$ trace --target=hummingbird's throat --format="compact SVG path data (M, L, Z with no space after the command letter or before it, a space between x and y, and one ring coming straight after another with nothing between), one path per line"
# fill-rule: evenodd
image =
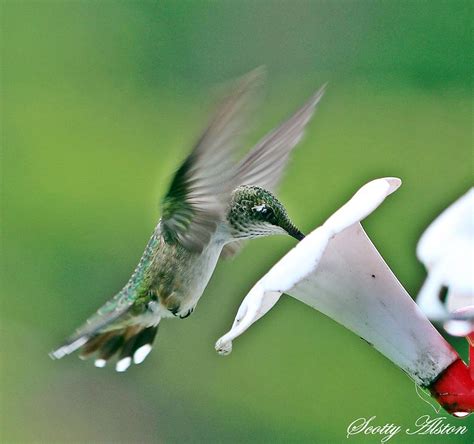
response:
M252 222L239 220L235 220L230 223L232 237L239 239L248 239L260 237L264 237L274 235L289 235L299 241L305 237L303 233L294 226L288 218L285 224L280 225L276 225L266 222Z
M232 234L234 238L243 239L249 239L274 235L282 235L287 234L283 228L265 223L259 224L251 224L244 226L240 225L234 225L232 230Z

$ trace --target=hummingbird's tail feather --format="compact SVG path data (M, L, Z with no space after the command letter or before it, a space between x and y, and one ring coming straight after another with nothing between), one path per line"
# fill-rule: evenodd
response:
M85 343L82 347L80 355L81 359L86 359L95 354L96 358L94 362L95 366L100 368L105 367L108 361L117 356L116 371L121 372L127 370L131 363L140 364L150 352L158 330L158 325L146 327L138 325L134 325L119 329L96 334Z
M130 297L129 293L121 292L103 306L92 316L69 338L58 348L50 353L50 358L59 359L80 349L80 357L84 359L96 354L95 367L104 367L111 358L118 356L118 361L116 365L116 370L121 372L126 370L133 361L136 365L142 362L151 350L152 344L157 332L160 317L156 316L150 319L144 311L137 314L137 310L130 310L135 299Z
M128 369L132 362L133 357L133 363L138 364L142 363L151 351L154 339L155 339L158 329L158 325L147 327L140 330L127 338L124 342L115 368L117 372L122 372Z
M59 347L48 354L53 359L59 359L74 352L82 347L87 343L98 336L98 333L115 330L111 326L126 318L130 308L133 304L133 299L126 290L129 288L125 287L125 289L115 295L112 299L107 302L79 328Z

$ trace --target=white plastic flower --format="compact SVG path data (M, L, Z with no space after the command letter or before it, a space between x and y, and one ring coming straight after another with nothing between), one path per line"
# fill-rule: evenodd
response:
M390 270L360 225L360 221L371 213L392 193L401 185L400 178L384 178L372 181L365 185L321 226L312 232L270 269L252 288L241 304L231 330L217 341L216 350L223 355L232 351L232 342L275 305L283 292L307 304L332 318L372 344L375 348L404 370L420 385L428 386L459 357L426 318Z
M434 321L444 322L444 327L451 335L466 336L474 330L474 187L467 192L438 216L424 232L417 246L417 256L427 269L428 275L417 297L417 303L427 316ZM445 295L445 300L440 299Z

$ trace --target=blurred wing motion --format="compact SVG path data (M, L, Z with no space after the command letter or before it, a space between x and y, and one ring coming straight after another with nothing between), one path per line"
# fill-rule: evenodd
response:
M233 189L241 185L249 185L258 186L269 191L274 191L280 180L284 169L288 162L290 153L302 138L306 126L313 115L316 107L323 96L326 88L326 83L296 112L285 122L265 136L247 155L237 166L233 179ZM246 241L236 241L225 245L221 256L225 258L231 257L240 251Z
M313 115L316 107L323 96L325 91L326 85L324 85L296 112L287 120L278 127L265 136L248 154L237 166L234 178L234 188L240 185L249 185L258 186L269 191L274 191L288 162L290 152L299 142L302 138L306 126Z
M167 242L178 242L190 251L199 252L208 244L220 221L224 220L232 191L240 185L255 185L273 191L280 180L291 151L301 139L305 128L324 93L325 85L311 99L285 122L266 136L235 166L234 155L239 145L244 127L248 125L247 118L249 109L254 101L258 88L263 81L264 73L261 67L243 77L231 95L225 100L190 154L175 174L169 190L162 202L162 218L161 223L164 237ZM228 256L238 249L235 241L224 249L223 255Z
M162 218L161 223L164 237L167 242L178 242L190 251L201 252L208 243L217 227L217 223L223 220L232 189L233 159L244 129L249 125L246 118L251 103L255 100L258 87L263 82L264 72L262 68L258 68L242 78L233 92L222 104L190 154L175 174L169 190L162 202Z

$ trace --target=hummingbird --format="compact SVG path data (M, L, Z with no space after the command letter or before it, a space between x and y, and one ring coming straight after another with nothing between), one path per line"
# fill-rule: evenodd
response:
M245 118L263 78L263 69L257 68L240 79L221 103L207 127L175 174L161 205L161 216L138 264L125 286L100 308L59 347L49 354L55 360L80 349L80 358L86 358L94 354L96 367L104 367L111 358L117 357L115 368L119 373L127 370L132 363L140 364L150 352L161 320L167 318L187 318L193 311L213 273L219 258L234 256L248 239L280 234L288 235L300 241L305 236L291 221L283 205L274 195L274 191L288 162L290 153L302 138L304 131L325 91L325 85L309 98L307 102L284 122L264 137L239 161L233 160L246 122Z

